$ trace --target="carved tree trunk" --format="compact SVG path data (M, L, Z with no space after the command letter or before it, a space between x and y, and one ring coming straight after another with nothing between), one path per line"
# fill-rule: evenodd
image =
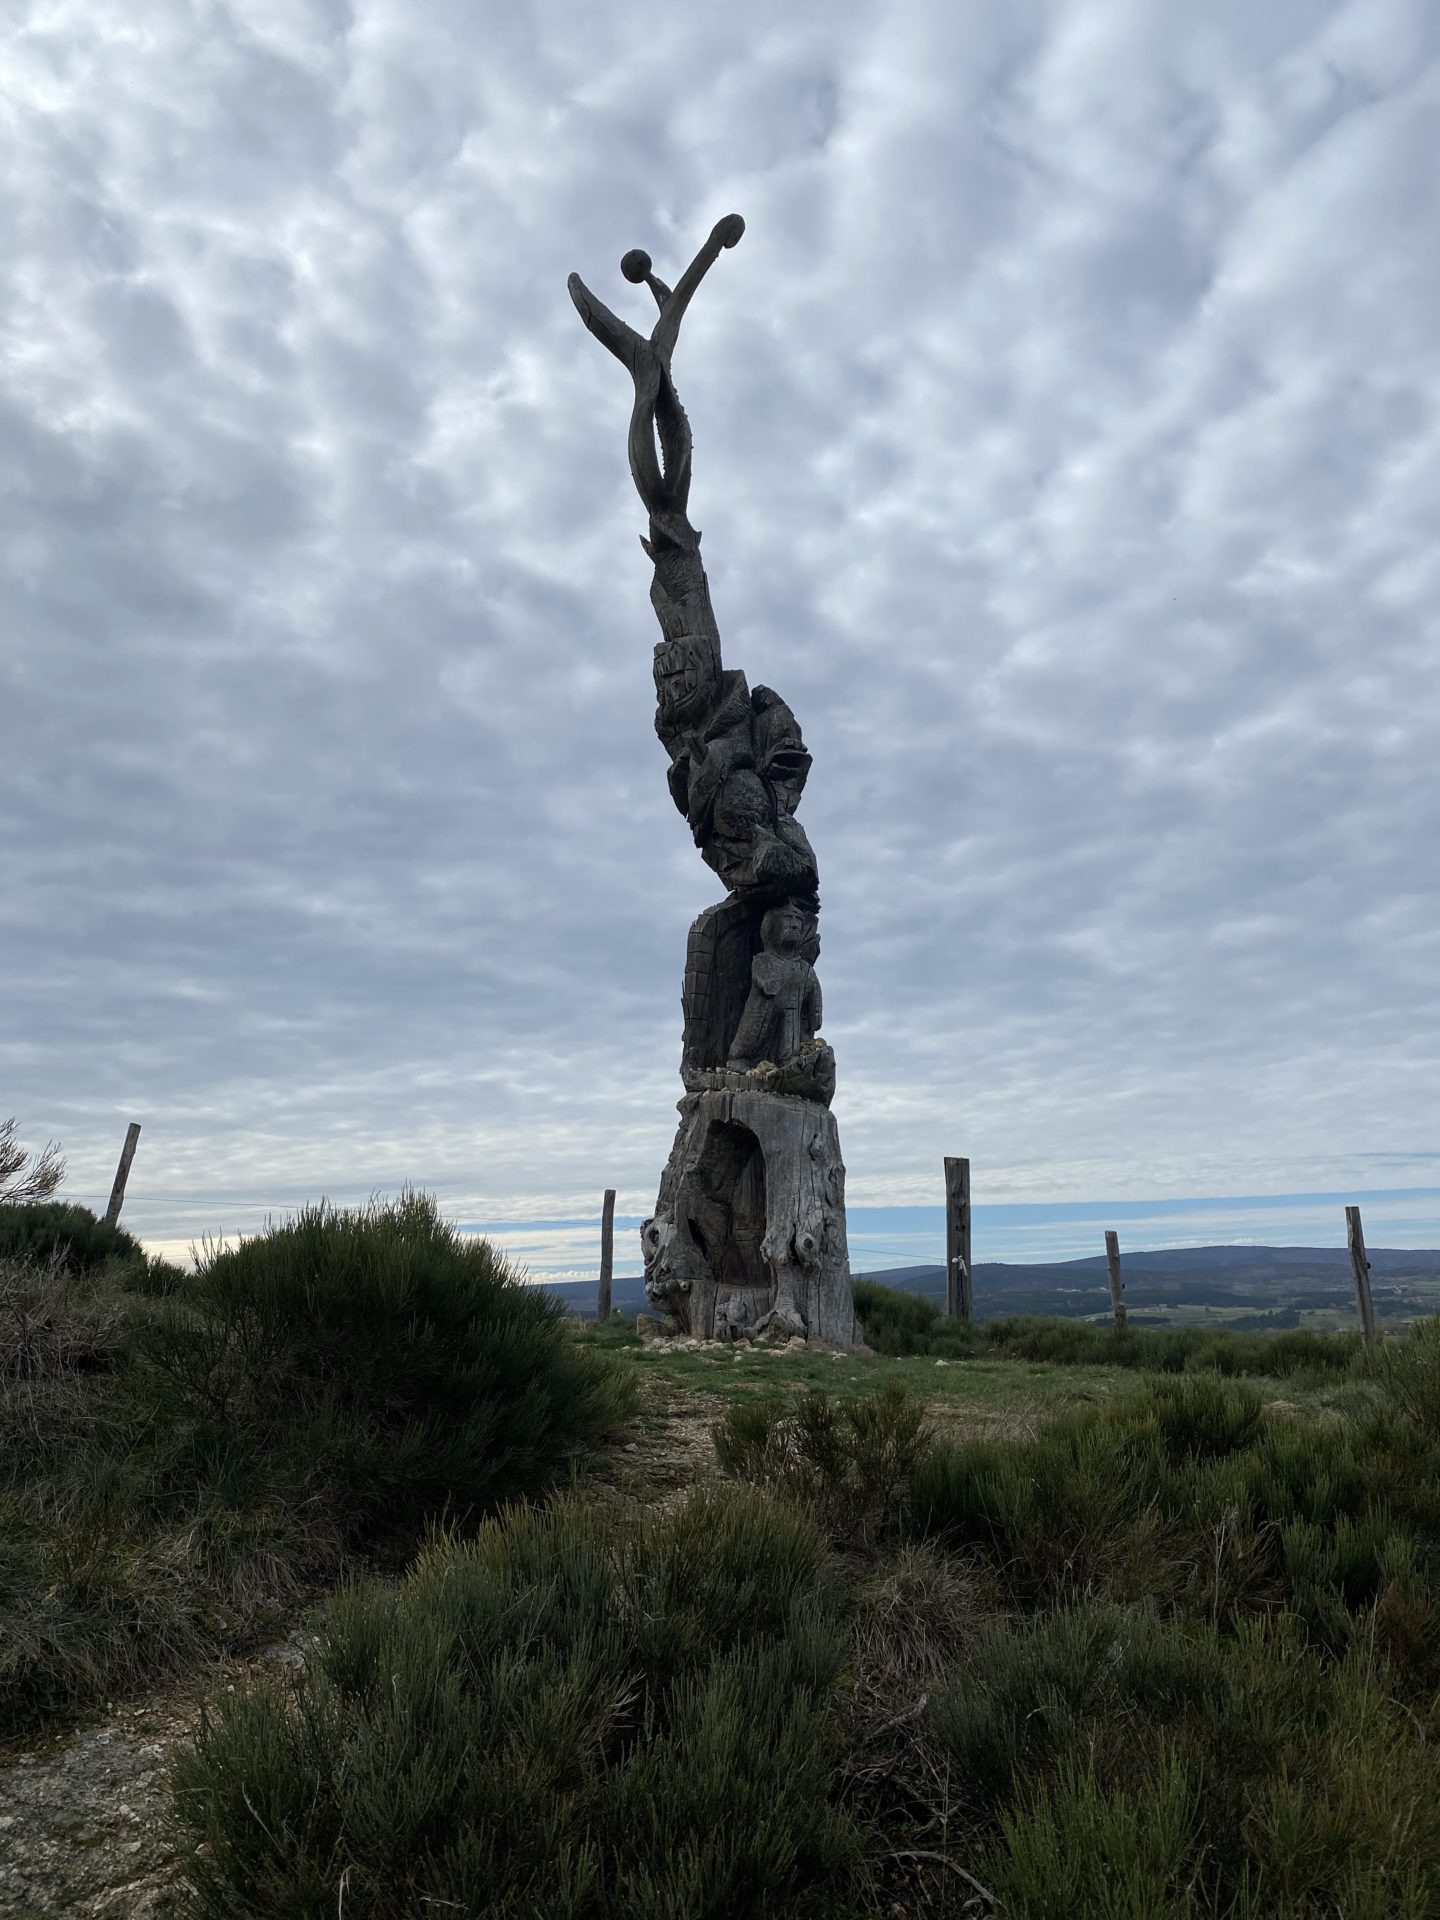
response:
M660 315L648 339L612 312L573 274L570 294L587 329L628 369L635 389L628 444L632 476L650 517L645 549L655 564L651 598L663 637L655 649L656 731L669 758L667 784L701 855L727 888L726 899L700 916L691 929L685 968L681 1120L653 1217L642 1230L648 1298L678 1327L697 1335L798 1335L848 1349L859 1342L850 1285L844 1211L844 1170L829 1104L834 1088L834 1054L817 1036L823 1004L814 966L818 953L818 866L796 812L811 762L795 717L779 695L725 668L697 532L687 517L692 438L670 371L681 318L707 270L745 231L734 214L718 222L673 291L654 275L649 255L636 249L620 262L626 280L650 287Z
M859 1343L852 1301L844 1207L844 1170L834 1118L826 1107L813 1100L767 1091L721 1090L692 1093L680 1102L681 1123L661 1184L655 1219L647 1224L645 1248L650 1289L688 1332L702 1339L750 1334L795 1335L846 1349Z

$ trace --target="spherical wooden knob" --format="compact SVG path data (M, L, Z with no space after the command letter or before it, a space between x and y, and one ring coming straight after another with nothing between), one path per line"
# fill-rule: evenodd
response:
M652 261L648 253L640 249L633 249L624 255L621 262L621 271L626 280L635 284L644 283L652 268Z

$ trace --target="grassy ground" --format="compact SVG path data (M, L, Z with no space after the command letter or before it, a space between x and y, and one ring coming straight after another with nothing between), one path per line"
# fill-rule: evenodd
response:
M939 1361L926 1357L901 1358L748 1347L688 1349L638 1340L632 1324L618 1318L604 1329L580 1322L584 1343L624 1358L660 1404L678 1393L731 1399L774 1389L791 1393L819 1387L842 1399L872 1393L887 1381L899 1381L930 1407L941 1425L967 1424L1013 1435L1030 1431L1045 1417L1080 1407L1102 1405L1133 1389L1138 1374L1114 1367L1013 1360L1001 1355ZM1374 1401L1375 1388L1364 1379L1292 1377L1259 1382L1266 1404L1321 1414L1356 1413Z

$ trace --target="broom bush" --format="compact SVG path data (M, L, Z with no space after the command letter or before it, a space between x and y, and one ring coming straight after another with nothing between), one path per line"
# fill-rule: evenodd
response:
M81 1705L267 1632L358 1560L403 1563L435 1522L464 1526L508 1501L538 1499L624 1424L635 1401L635 1382L605 1356L581 1349L554 1302L520 1282L486 1243L453 1233L427 1198L410 1195L351 1213L319 1207L228 1252L210 1251L180 1285L155 1293L143 1265L111 1261L76 1271L63 1262L0 1261L0 1736L62 1708Z
M1049 1421L1031 1436L937 1440L896 1383L842 1406L823 1393L739 1395L713 1431L724 1481L667 1513L560 1501L488 1521L469 1544L440 1541L396 1589L351 1588L324 1609L314 1656L286 1693L261 1685L221 1703L175 1771L191 1920L420 1914L704 1919L781 1913L949 1916L996 1911L1024 1920L1426 1920L1440 1910L1440 1452L1432 1392L1433 1333L1382 1357L1361 1412L1318 1419L1267 1405L1253 1387L1209 1371L1156 1375L1121 1398Z
M562 1475L578 1449L617 1429L634 1405L634 1385L602 1356L585 1351L571 1335L562 1305L516 1279L486 1240L461 1235L441 1219L429 1196L408 1193L398 1201L347 1212L317 1205L262 1236L205 1256L182 1293L163 1300L137 1328L133 1341L150 1399L197 1462L221 1460L294 1501L319 1500L354 1543L371 1549L416 1537L438 1512L462 1518L541 1491Z
M175 1766L176 1803L196 1850L185 1855L192 1914L214 1920L320 1920L342 1910L352 1920L402 1920L425 1911L548 1920L735 1920L758 1914L842 1915L860 1835L833 1799L836 1739L827 1704L842 1658L835 1596L822 1575L823 1539L803 1517L742 1489L697 1495L673 1513L626 1519L563 1499L542 1513L513 1511L485 1525L470 1544L435 1546L397 1590L351 1589L324 1609L315 1652L287 1700L261 1687L222 1703Z

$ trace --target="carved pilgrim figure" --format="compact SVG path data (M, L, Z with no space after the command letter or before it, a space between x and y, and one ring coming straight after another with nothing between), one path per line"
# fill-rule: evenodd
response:
M822 1022L822 1002L818 977L802 949L813 928L812 918L792 902L769 909L761 920L762 951L752 963L751 988L731 1049L728 1067L746 1070L768 1060L779 1066L791 1061L814 1036Z

